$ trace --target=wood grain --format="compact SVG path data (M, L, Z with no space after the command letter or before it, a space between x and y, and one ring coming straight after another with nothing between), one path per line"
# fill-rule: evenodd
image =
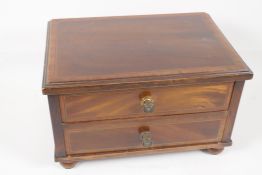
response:
M55 90L60 90L60 93L67 93L70 88L80 87L88 90L90 86L105 85L110 85L122 83L132 83L149 81L161 81L165 79L182 79L189 82L194 76L202 76L211 75L220 77L231 76L240 77L238 76L252 77L252 73L221 32L209 16L205 13L193 13L189 14L150 15L138 16L72 19L60 19L49 21L49 31L45 77L43 85L43 93L51 93Z
M200 149L215 154L221 152L225 147L232 144L231 137L241 95L245 80L251 79L253 74L207 13L189 13L187 14L146 15L135 16L69 19L59 19L51 20L48 25L46 52L42 89L42 93L48 95L49 105L55 143L55 160L60 162L66 168L72 168L78 161L112 157L116 157L178 151L183 151ZM141 98L149 96L150 105L154 104L154 112L145 114L141 105ZM153 142L145 143L146 139Z
M188 145L174 146L170 146L158 147L150 149L143 149L123 150L112 151L106 152L94 153L76 154L65 157L58 158L57 161L64 162L80 161L87 160L101 159L110 158L122 157L131 156L137 156L154 154L165 153L169 153L185 151L200 150L215 148L218 149L222 149L226 146L230 146L231 144L232 143L227 143L217 142L215 143L205 143Z
M52 124L54 138L55 144L55 158L60 157L65 157L66 155L65 146L64 135L64 131L62 125L62 121L61 117L59 100L59 96L53 96L49 95L48 98L50 112Z
M157 88L128 91L105 92L101 93L91 93L83 95L71 95L61 96L60 100L62 113L63 122L71 122L88 121L110 119L124 118L144 116L149 116L169 114L176 114L200 112L227 110L232 90L232 83L223 83L221 84L210 84L204 85L184 86L165 88ZM151 113L144 113L143 108L140 103L141 99L141 93L150 93L155 103L155 110Z
M98 122L95 124L84 123L76 124L69 124L65 125L65 131L66 149L68 154L90 153L95 152L102 152L116 150L127 150L140 148L144 148L141 142L139 132L140 128L144 127L148 127L150 132L152 133L153 147L158 147L172 145L183 145L200 143L211 142L218 142L221 140L225 117L226 117L227 112L219 112L215 113L204 113L175 116L164 117L156 117L152 119L145 118L139 120L135 119L127 121L128 120L109 121L105 123L103 122Z
M240 82L235 82L234 87L234 88L230 104L229 111L227 119L225 126L225 128L222 142L231 142L231 137L235 120L237 112L238 107L239 105L242 92L244 85L244 81L238 81Z

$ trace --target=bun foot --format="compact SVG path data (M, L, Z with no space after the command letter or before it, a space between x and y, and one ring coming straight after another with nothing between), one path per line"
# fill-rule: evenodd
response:
M216 155L220 153L225 149L223 148L219 148L221 149L215 148L208 148L210 149L201 150L204 152L214 155Z
M60 163L65 169L69 169L73 168L76 164L78 162L60 162Z

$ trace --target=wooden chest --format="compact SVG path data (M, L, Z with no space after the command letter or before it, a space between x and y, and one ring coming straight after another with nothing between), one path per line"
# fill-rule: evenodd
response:
M224 147L232 144L231 135L243 86L245 80L251 79L253 75L251 71L232 47L207 13L190 13L188 14L149 15L143 16L109 17L71 19L56 19L49 22L48 27L45 67L42 92L48 96L55 143L55 160L59 162L66 168L72 168L78 161L85 160L121 156L192 150L204 150L215 155L222 151Z

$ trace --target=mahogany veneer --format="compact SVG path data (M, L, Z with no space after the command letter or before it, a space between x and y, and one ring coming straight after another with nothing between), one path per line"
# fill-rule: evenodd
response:
M213 154L218 154L227 146L232 145L231 136L244 81L252 78L253 74L223 35L207 13L189 13L186 14L148 15L141 16L109 17L66 19L56 19L49 22L48 27L46 57L42 92L48 96L55 143L55 160L60 162L66 168L72 168L78 161L102 158L190 150L201 150Z

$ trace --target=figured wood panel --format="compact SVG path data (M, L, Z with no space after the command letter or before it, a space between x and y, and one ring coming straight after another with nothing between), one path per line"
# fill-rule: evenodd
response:
M58 19L50 21L47 53L46 76L46 85L60 86L57 83L63 84L75 82L81 82L110 79L126 79L134 77L160 76L162 75L216 73L241 72L245 71L248 73L249 69L225 38L207 13L190 13L188 14L148 15L140 16L114 17L70 19Z
M66 149L68 154L90 153L111 151L116 150L121 150L144 149L140 139L140 135L139 132L140 128L148 127L150 132L152 133L152 139L153 143L152 148L166 146L177 146L201 143L208 143L217 142L221 140L223 128L225 120L226 112L217 112L215 113L189 114L187 115L163 117L159 117L152 119L145 119L126 121L128 120L119 121L97 122L93 124L84 123L80 124L69 124L65 125L65 131Z
M227 110L232 90L232 83L224 83L220 84L210 84L186 86L182 86L162 88L143 89L130 91L116 91L75 95L65 95L60 97L61 103L62 117L64 122L71 122L86 121L110 119L124 118L144 116L149 116L169 114L178 114L200 112ZM151 113L145 113L140 103L142 94L151 94L155 105L155 110Z

